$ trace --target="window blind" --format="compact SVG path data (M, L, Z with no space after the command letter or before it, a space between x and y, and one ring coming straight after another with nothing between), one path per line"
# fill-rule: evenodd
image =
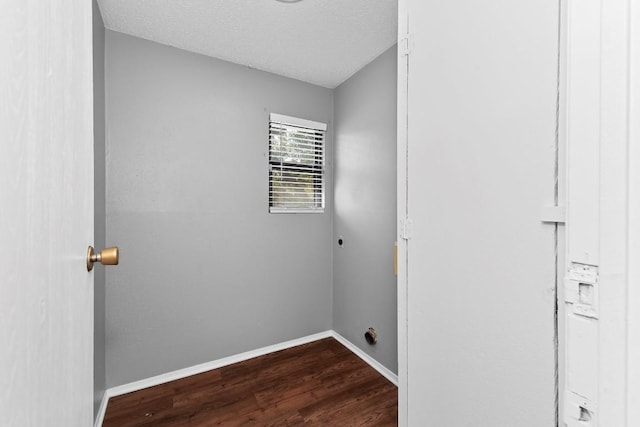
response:
M274 114L271 114L269 128L269 212L324 212L324 157L326 124Z

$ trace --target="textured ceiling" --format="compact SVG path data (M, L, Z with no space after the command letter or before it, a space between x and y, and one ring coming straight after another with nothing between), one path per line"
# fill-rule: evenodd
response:
M273 0L98 0L106 28L131 35L330 88L337 86L395 43L397 36L397 0L305 0L288 4Z

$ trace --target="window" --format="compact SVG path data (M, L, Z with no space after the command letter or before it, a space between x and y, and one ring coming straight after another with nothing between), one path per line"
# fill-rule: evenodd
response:
M269 212L274 213L291 213L324 212L324 156L326 124L271 113L269 127Z

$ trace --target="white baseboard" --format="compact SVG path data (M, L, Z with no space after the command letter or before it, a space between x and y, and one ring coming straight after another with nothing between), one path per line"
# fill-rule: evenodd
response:
M330 332L332 337L342 344L368 364L396 386L398 386L398 376L384 366L372 357L366 353L354 344L332 329Z
M328 330L319 333L250 351L167 373L107 389L104 394L95 422L95 427L101 427L104 419L109 398L125 394L205 372L254 358L260 356L290 348L322 339L332 337L342 344L390 381L397 386L398 382L398 377L385 367L345 338L333 330Z
M94 422L95 422L94 426L97 427L101 427L103 423L104 418L106 411L107 404L109 399L109 395L107 394L107 390L103 395L99 409Z
M260 356L286 349L315 341L332 336L330 331L323 332L269 346L226 357L213 361L181 369L108 389L110 397L117 396L179 379L209 371L215 369L251 359Z

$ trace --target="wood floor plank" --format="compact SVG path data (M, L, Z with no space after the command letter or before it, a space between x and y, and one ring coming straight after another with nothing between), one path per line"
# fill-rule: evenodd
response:
M331 337L300 346L280 351L189 377L113 398L109 400L103 427L167 426L299 426L316 425L339 426L397 426L397 388L354 354Z

